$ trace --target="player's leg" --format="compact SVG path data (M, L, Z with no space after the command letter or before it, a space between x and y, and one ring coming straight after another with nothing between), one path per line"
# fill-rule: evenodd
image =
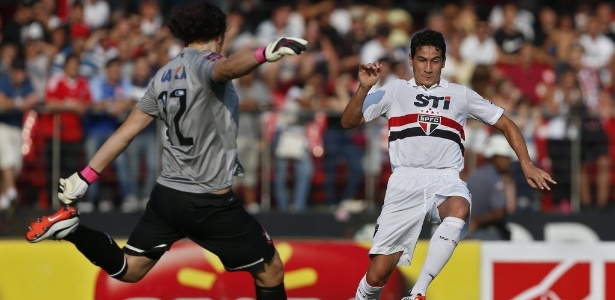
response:
M138 282L150 271L157 261L144 256L135 256L126 254L108 234L82 225L80 225L63 239L72 242L80 252L94 264L104 270L112 277L118 280L126 282Z
M372 246L369 252L370 262L367 273L361 280L358 286L355 299L359 300L370 299L379 299L382 290L393 270L399 265L409 265L411 261L426 214L425 209L424 191L423 187L427 181L419 176L414 176L412 172L407 172L403 170L396 170L391 176L388 183L383 207L376 226Z
M442 221L434 233L429 244L426 258L418 278L414 286L411 291L411 295L425 295L428 286L441 271L452 255L459 241L464 237L465 233L466 221L469 217L470 205L469 201L460 196L450 196L438 207L439 215Z
M355 298L356 300L379 299L382 290L391 274L394 270L403 252L399 252L387 255L381 254L370 255L370 263L367 272L360 281L358 286Z
M256 294L258 300L265 299L277 300L278 299L283 300L287 299L284 287L284 272L283 263L277 251L268 263L259 264L248 270L254 279L255 283Z
M45 239L66 240L74 244L79 251L94 264L106 271L113 278L127 282L136 282L142 279L151 269L170 246L176 241L184 237L165 221L169 216L176 217L178 212L173 209L173 202L177 202L176 195L168 193L167 190L157 185L152 192L150 202L130 236L125 246L122 250L113 239L105 233L79 224L78 210L72 206L65 206L52 215L39 218L31 224L26 235L26 239L31 242L38 242Z
M231 272L238 271L247 271L253 276L257 300L277 300L287 299L283 283L284 276L283 263L275 248L272 240L256 219L245 210L239 198L231 192L223 195L205 195L199 194L185 195L193 208L184 214L182 220L178 220L180 228L184 229L188 237L196 243L218 256L226 270Z
M79 220L78 213L75 207L66 206L49 216L43 216L32 222L26 234L26 239L31 242L39 242L45 239L60 240L65 240L73 243L78 250L88 259L94 264L104 270L112 277L119 280L130 282L135 282L141 279L154 265L155 261L145 258L132 257L124 253L117 244L108 234L79 224Z

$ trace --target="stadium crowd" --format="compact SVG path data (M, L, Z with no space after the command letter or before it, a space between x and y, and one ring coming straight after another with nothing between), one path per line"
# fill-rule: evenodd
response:
M261 67L257 72L235 80L235 86L240 99L238 154L246 173L236 186L249 212L259 212L262 192L271 190L272 210L297 212L318 207L331 210L344 206L360 209L381 204L388 175L386 124L373 122L359 129L345 130L340 125L341 113L358 84L355 77L359 63L382 62L384 78L374 88L398 78L410 79L407 51L413 32L428 27L444 34L448 53L443 75L449 81L467 85L505 111L521 127L534 162L549 172L558 183L551 191L536 192L528 186L518 165L513 162L496 189L506 195L506 212L533 211L564 213L587 210L613 212L615 171L611 161L615 156L615 111L612 100L615 83L615 15L610 2L580 1L556 7L534 3L529 7L511 2L484 5L467 1L451 2L421 14L413 13L411 1L379 1L381 5L360 1L301 1L291 2L249 0L243 1L219 1L229 14L224 55L246 48L257 48L283 36L301 37L309 41L307 53ZM132 1L98 0L21 0L2 14L0 48L0 211L30 206L45 209L54 201L57 179L71 174L85 163L122 122L144 90L154 72L183 49L182 42L172 37L164 22L170 1L146 0ZM93 187L77 205L81 213L119 209L126 213L141 210L157 177L159 146L165 139L165 124L156 124L137 137L126 152L115 161L114 168L102 174L101 187ZM465 127L465 169L461 176L467 177L491 158L483 152L492 133L482 123L472 122Z

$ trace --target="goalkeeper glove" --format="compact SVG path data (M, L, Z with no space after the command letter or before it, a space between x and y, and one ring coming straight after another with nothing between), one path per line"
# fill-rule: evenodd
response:
M274 62L280 59L285 55L297 55L307 50L306 49L307 41L303 39L291 37L282 37L264 47L258 48L255 53L255 57L259 63L263 63L266 61L270 62Z
M59 181L59 189L58 198L63 204L69 205L83 196L89 186L98 179L99 174L90 167L88 166L79 172L76 172L66 179L62 178Z

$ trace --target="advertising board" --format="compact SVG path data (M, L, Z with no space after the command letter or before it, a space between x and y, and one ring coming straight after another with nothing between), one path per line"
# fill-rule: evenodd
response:
M567 299L608 300L615 299L615 243L518 243L513 245L505 242L491 242L481 244L481 299L506 300L550 300Z

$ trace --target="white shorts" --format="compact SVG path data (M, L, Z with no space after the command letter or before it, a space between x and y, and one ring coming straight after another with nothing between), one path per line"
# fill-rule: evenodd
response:
M17 174L21 170L22 160L22 155L21 151L22 143L22 132L21 128L7 125L0 123L0 169L6 169L12 167Z
M386 255L403 252L397 265L410 265L415 247L425 219L430 222L435 223L441 222L437 208L450 196L459 196L465 198L471 205L471 198L466 183L459 178L459 172L452 170L422 169L412 168L396 168L389 179L385 196L383 208L377 221L377 225L372 244L369 254L382 254ZM462 238L466 234L470 224L466 219L466 224L462 232Z

